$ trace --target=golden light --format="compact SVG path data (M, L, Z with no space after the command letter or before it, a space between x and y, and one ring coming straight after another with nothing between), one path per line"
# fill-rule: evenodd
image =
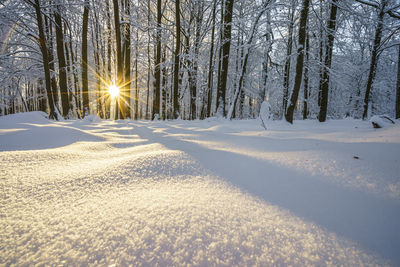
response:
M115 98L119 95L120 91L118 87L114 84L109 86L108 87L108 91L111 97L111 98Z

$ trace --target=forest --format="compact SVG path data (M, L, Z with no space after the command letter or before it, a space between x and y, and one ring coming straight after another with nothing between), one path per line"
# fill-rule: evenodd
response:
M90 114L105 119L179 119L190 120L220 117L231 119L258 118L263 101L269 118L291 122L295 119L316 119L323 122L330 118L335 119L349 117L366 119L376 114L386 114L391 117L400 118L400 4L398 0L177 0L102 0L0 0L0 115L34 111L45 111L51 119L70 118L83 118Z
M400 266L400 0L0 0L0 266Z

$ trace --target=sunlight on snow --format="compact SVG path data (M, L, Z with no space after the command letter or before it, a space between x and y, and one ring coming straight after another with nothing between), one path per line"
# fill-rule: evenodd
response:
M101 138L95 142L77 142L58 148L37 150L0 152L1 188L0 211L3 215L0 220L2 247L0 254L0 264L43 264L47 263L75 265L97 264L106 265L126 265L130 263L158 266L195 265L253 266L288 265L347 265L351 266L385 264L380 259L361 250L357 245L296 216L285 210L254 197L229 184L202 167L197 161L182 151L170 149L159 143L152 143L136 134L136 126L122 128L121 124L105 123L100 129L91 125L80 125L82 131ZM215 143L201 143L214 149L223 149ZM246 153L237 148L234 153ZM72 129L65 128L65 135Z

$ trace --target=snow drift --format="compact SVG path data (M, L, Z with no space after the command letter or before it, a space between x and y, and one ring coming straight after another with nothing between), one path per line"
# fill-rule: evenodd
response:
M368 123L352 120L332 121L322 125L312 121L298 122L291 126L281 122L269 122L268 131L263 130L256 121L239 121L209 120L201 122L178 121L174 122L96 121L98 120L53 122L43 117L41 113L27 114L0 118L0 215L1 239L0 264L11 265L57 264L68 265L143 265L160 266L195 265L199 266L342 265L349 266L399 264L399 201L400 197L398 156L400 145L398 125L376 132Z

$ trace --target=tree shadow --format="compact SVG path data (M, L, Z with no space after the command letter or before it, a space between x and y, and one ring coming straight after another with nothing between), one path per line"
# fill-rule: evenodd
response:
M395 200L380 198L376 196L318 180L307 174L297 172L291 169L283 167L268 161L232 152L206 148L198 144L188 141L176 139L164 132L155 133L146 126L137 126L136 133L142 138L147 138L153 141L158 142L170 149L183 151L198 161L202 166L223 179L249 193L262 199L267 202L288 210L297 216L313 222L324 228L345 238L353 240L366 250L379 255L394 262L396 266L400 264L400 204ZM162 127L169 127L164 124Z

